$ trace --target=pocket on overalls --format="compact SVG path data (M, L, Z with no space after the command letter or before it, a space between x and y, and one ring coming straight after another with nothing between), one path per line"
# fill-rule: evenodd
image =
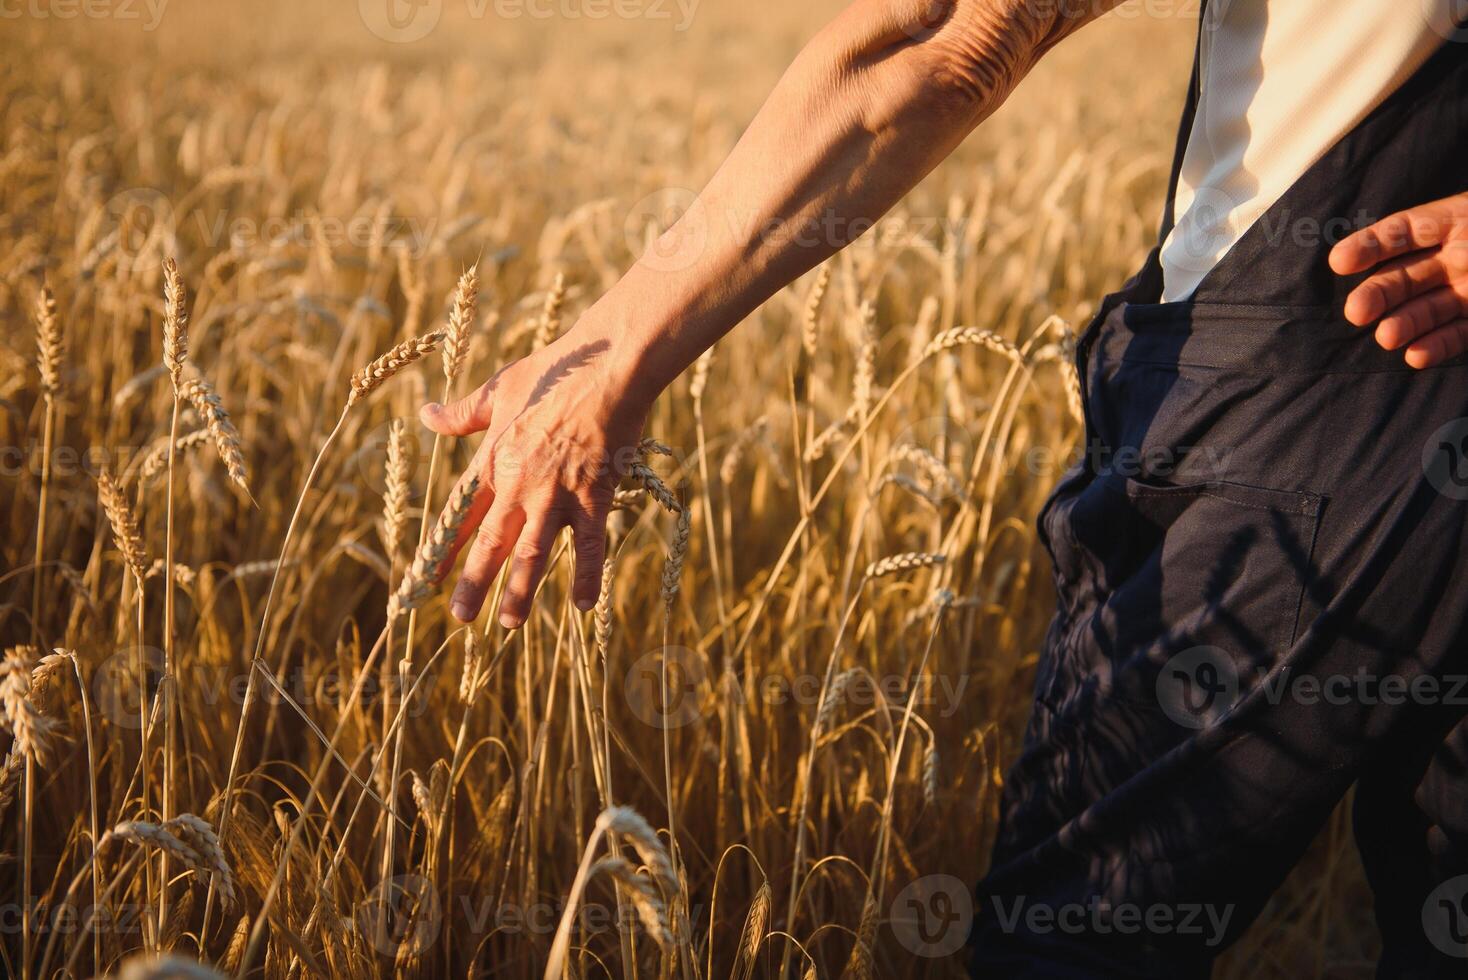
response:
M1156 706L1158 673L1172 656L1207 646L1228 659L1241 676L1267 668L1293 644L1322 498L1314 493L1271 489L1220 480L1180 483L1106 473L1048 515L1053 535L1064 534L1072 565L1073 615L1063 637L1056 637L1049 687L1041 696L1062 715L1076 698L1111 698Z

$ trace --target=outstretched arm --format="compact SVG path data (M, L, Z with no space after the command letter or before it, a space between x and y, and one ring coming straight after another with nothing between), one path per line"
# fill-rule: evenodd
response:
M425 405L421 419L437 433L454 436L487 433L465 476L478 475L481 488L455 545L455 553L479 530L450 607L461 621L474 618L500 568L512 559L499 619L509 629L523 624L559 529L572 526L575 552L574 601L585 610L597 599L609 500L655 397L695 359L772 293L843 247L885 213L1002 102L1046 50L1122 0L1076 4L1063 0L857 0L804 47L721 167L685 213L628 272L552 345L503 369L473 393L449 406Z

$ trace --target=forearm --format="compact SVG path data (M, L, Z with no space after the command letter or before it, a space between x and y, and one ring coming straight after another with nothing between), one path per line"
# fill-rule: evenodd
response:
M687 211L583 320L631 383L655 395L703 351L775 291L846 245L885 213L1001 103L1048 47L1120 0L1086 4L1084 13L1067 12L1074 4L1036 0L857 0L802 50L731 153Z

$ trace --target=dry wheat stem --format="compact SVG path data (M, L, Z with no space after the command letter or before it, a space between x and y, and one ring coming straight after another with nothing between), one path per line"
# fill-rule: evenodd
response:
M181 406L186 397L183 374L188 352L188 315L184 285L175 260L169 256L163 266L165 303L163 350L172 390L170 426L166 448L165 539L164 569L168 570L163 582L164 598L164 760L162 816L166 822L174 815L174 762L177 751L177 718L174 586L175 463ZM201 391L195 401L196 409L205 416L206 426L219 447L221 439L229 440L234 428L226 416L221 423L210 420L223 412L216 397L212 401ZM169 862L166 850L160 856L159 885L159 929L167 929ZM237 481L243 487L243 459L235 433L231 445L234 463L225 460L233 480L237 469L240 475ZM227 450L220 448L221 458L225 457ZM202 404L215 411L206 413Z

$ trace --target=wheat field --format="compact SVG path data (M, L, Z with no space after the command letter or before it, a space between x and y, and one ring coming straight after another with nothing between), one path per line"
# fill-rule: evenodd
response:
M419 555L475 440L434 439L415 412L554 337L625 270L726 153L784 66L836 4L639 4L636 16L591 18L569 1L535 8L443 4L442 20L421 40L381 39L365 4L99 5L28 4L2 23L7 55L0 77L0 575L3 971L12 977L189 976L950 977L964 974L956 941L916 949L898 897L982 874L1006 767L1015 757L1053 592L1032 520L1080 440L1066 364L1072 329L1138 265L1154 233L1191 45L1189 16L1114 15L1058 48L1000 113L859 242L775 296L665 393L649 419L640 467L617 497L602 601L586 614L569 602L569 551L558 552L526 626L507 633L488 615L459 627ZM1367 976L1375 947L1367 892L1340 817L1218 971L1222 977Z

